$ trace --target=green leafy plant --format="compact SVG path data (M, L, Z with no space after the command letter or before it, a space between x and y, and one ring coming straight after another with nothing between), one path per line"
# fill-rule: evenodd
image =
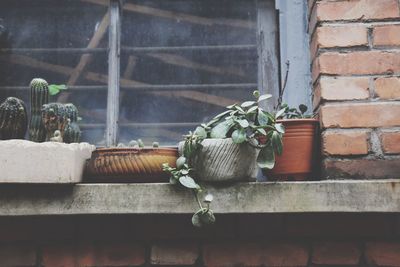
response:
M232 138L233 142L237 144L247 143L249 145L260 150L257 160L258 167L270 169L274 167L275 161L275 154L281 154L283 149L282 140L282 136L284 133L284 126L280 123L276 123L279 113L273 115L259 106L260 102L270 99L272 96L268 94L260 95L259 91L253 91L254 100L228 106L225 111L217 115L210 121L199 126L192 132L184 136L183 156L179 157L176 163L176 168L171 167L167 164L163 164L163 170L171 174L170 183L175 185L179 184L193 191L200 209L192 216L192 223L196 226L202 226L214 223L215 219L213 212L210 208L211 198L206 199L207 207L204 207L199 200L199 195L202 191L201 186L192 178L194 170L191 168L193 157L198 150L202 148L202 141L207 138L219 139L220 138Z
M315 116L312 114L306 114L306 113L308 109L306 105L302 104L299 105L298 108L292 108L290 107L285 103L278 107L281 109L276 113L278 114L279 112L279 116L278 119L294 119L311 118Z

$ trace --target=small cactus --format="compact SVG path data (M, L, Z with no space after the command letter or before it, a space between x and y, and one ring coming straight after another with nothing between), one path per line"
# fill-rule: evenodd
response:
M60 131L62 137L64 136L64 132L68 122L68 119L66 110L65 105L58 103L51 103L43 105L41 112L42 116L42 121L46 131L45 141L49 141L51 137L52 137L56 130Z
M44 79L36 78L31 81L30 85L31 103L31 118L29 128L29 140L36 142L42 142L46 140L46 130L42 121L41 110L43 105L48 103L49 96L49 92L48 83Z
M131 140L128 145L129 147L138 148L139 148L139 145L137 141L135 140Z
M69 104L65 104L65 107L68 121L64 132L63 139L65 143L78 143L80 140L81 135L81 131L79 125L77 124L78 118L78 110L74 104L68 103Z
M0 140L15 139L23 139L25 135L27 128L27 114L24 102L18 98L12 97L8 97L0 106Z

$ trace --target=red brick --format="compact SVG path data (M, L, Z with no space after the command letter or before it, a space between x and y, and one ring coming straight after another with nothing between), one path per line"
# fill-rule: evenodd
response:
M319 82L321 99L327 101L355 100L369 99L369 77L350 77L352 78L344 77L337 77L333 78L327 77L321 77Z
M330 213L326 214L289 214L286 218L286 234L291 237L302 238L324 238L329 239L338 238L342 239L377 238L385 238L393 236L393 224L394 218L390 215L378 214L347 214Z
M373 45L376 46L399 46L400 44L400 25L385 25L383 26L379 26L374 28L373 31Z
M317 3L317 16L319 21L346 20L362 20L380 19L397 18L400 16L399 11L398 0L353 0L351 1L322 1Z
M357 243L341 242L320 242L314 244L313 247L312 259L312 263L316 264L337 265L348 265L346 266L354 265L358 265L361 255L361 251Z
M151 249L151 254L150 258L151 264L158 265L172 265L176 266L183 265L193 265L196 261L199 256L199 248L197 244L193 242L186 242L170 241L167 243L161 243L153 245Z
M325 155L364 155L368 154L368 145L369 133L363 130L361 131L355 130L357 131L334 131L324 132L322 136L323 144L323 151Z
M318 27L316 31L313 35L311 46L311 55L313 59L316 54L318 49L323 48L331 48L338 47L345 48L359 46L368 46L368 34L366 26L356 25L341 25L339 26L326 26Z
M250 266L254 267L259 266L277 266L294 267L307 266L309 254L306 246L298 243L282 243L277 242L269 244L243 243L235 243L237 244L230 243L208 244L203 247L204 264L208 267L243 266L243 267Z
M323 26L318 28L316 33L317 37L317 41L320 48L343 47L364 46L368 45L368 37L367 28L362 25L341 25L339 26Z
M393 131L389 132L385 131L383 133L382 131L381 137L382 149L384 153L389 154L399 154L400 152L400 131Z
M98 267L107 266L138 266L145 263L145 247L137 244L119 243L97 244L93 245L88 243L75 245L77 244L62 244L48 245L43 247L42 254L43 266L59 267L76 266L84 266L89 267L94 266Z
M355 52L347 53L329 52L320 54L314 63L313 70L313 77L314 81L320 74L335 75L360 75L385 74L400 73L400 52L396 51L395 52L383 51L357 51Z
M372 242L366 244L365 253L365 257L368 264L375 266L399 266L400 262L400 242Z
M373 179L394 178L398 178L400 171L400 159L353 159L345 160L327 159L323 161L323 177L330 179L336 178L345 179Z
M42 248L42 265L45 267L61 267L76 266L78 263L78 258L77 251L76 247L72 244L56 244L52 245L48 245Z
M374 102L372 103L363 103L329 104L324 105L321 107L320 116L323 128L345 128L368 127L385 127L400 126L400 103L394 102Z
M0 266L5 266L9 267L16 266L20 267L31 266L36 266L36 250L34 246L26 245L2 245L0 248Z
M388 78L379 78L375 80L375 91L377 96L381 99L392 99L396 100L400 99L400 78L398 77L390 77Z

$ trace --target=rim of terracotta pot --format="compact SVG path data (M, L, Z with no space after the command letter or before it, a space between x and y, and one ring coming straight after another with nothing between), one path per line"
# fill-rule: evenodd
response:
M120 147L106 148L102 147L100 148L95 148L97 149L93 151L93 153L98 152L145 152L158 151L162 150L163 151L167 151L176 152L178 148L176 147L160 147L156 148L150 147L139 148L129 147Z
M315 118L302 118L300 119L278 119L277 122L308 122L319 123L319 119Z

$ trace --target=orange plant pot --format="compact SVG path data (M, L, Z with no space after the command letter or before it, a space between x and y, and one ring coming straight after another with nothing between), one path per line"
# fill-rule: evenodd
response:
M285 133L283 136L283 152L280 156L276 155L275 167L271 170L263 170L263 174L267 176L268 180L291 181L303 181L311 178L315 165L318 152L317 145L318 145L317 138L318 137L317 133L319 121L316 119L287 119L283 120L279 120L285 127Z

